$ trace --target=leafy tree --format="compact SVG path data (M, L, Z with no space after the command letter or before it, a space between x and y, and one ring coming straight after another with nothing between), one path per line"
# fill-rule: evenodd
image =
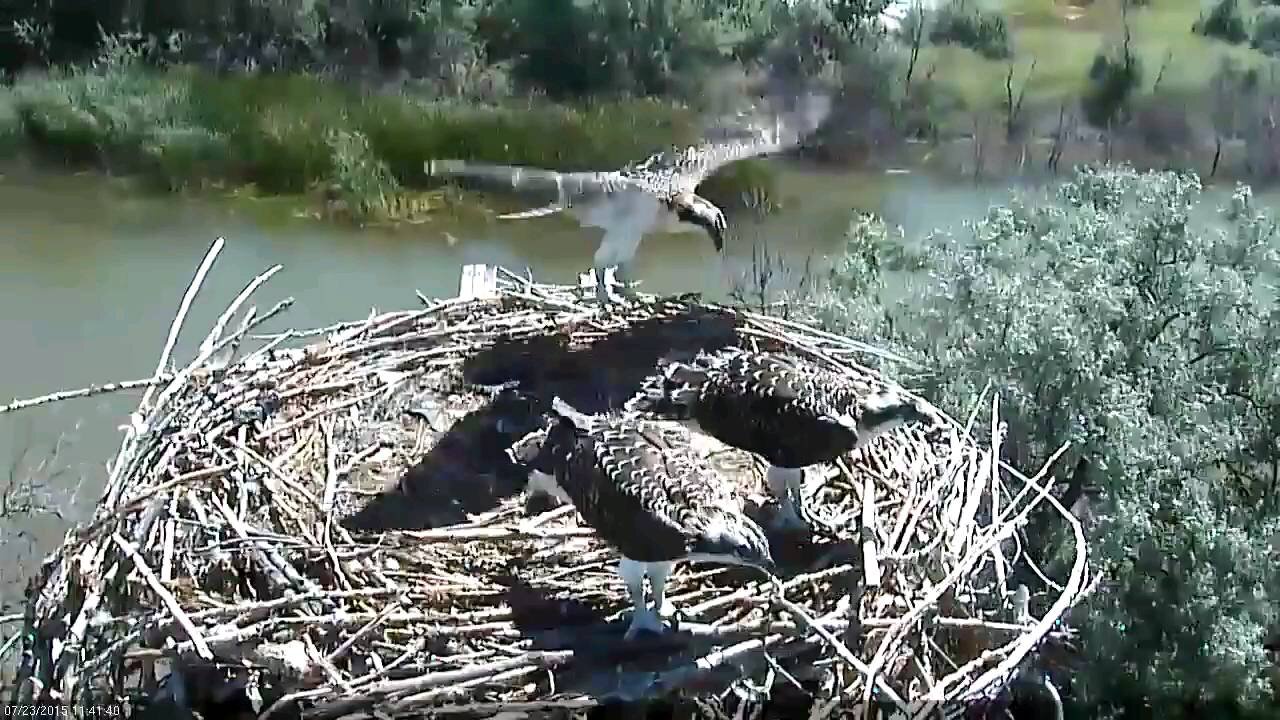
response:
M1132 97L1142 80L1142 68L1140 58L1131 50L1127 26L1125 40L1118 52L1097 54L1088 72L1088 85L1082 100L1082 107L1088 121L1096 127L1108 127L1115 119L1122 119Z
M1280 54L1280 9L1273 7L1267 7L1260 10L1254 22L1253 34L1251 43L1253 47L1265 53L1272 55Z
M1239 0L1221 0L1213 8L1207 17L1202 17L1194 23L1192 28L1193 32L1209 37L1215 37L1232 44L1240 44L1249 38L1243 15L1239 6Z
M851 226L848 252L833 274L830 293L817 306L823 321L840 331L882 340L933 368L931 374L912 379L961 417L989 379L1001 394L1008 460L1019 467L1035 467L1066 440L1074 446L1056 468L1063 504L1090 507L1093 563L1105 579L1075 616L1083 662L1070 690L1088 717L1239 717L1247 711L1268 717L1262 635L1276 618L1280 581L1270 545L1280 527L1280 315L1274 294L1280 228L1242 186L1218 217L1195 221L1200 184L1196 176L1117 169L1082 169L1045 201L1014 201L972 226L966 243L934 238L924 250L910 250L874 221L862 217ZM1062 563L1055 550L1065 539L1047 516L1035 518L1027 534L1032 555L1049 568Z
M929 32L929 41L935 45L956 44L970 49L989 59L1006 59L1012 56L1012 42L1007 21L1003 15L970 5L966 0L953 0L937 10L932 28Z

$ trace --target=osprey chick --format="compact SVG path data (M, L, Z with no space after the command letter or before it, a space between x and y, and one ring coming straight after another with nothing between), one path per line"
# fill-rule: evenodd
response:
M887 387L876 387L867 381L843 375L789 356L749 351L734 347L712 354L700 353L692 363L667 362L663 372L647 380L641 390L624 407L629 411L694 421L701 430L728 445L760 456L769 464L767 479L771 491L780 499L782 524L794 528L806 525L801 513L807 516L800 491L804 467L833 461L845 453L865 446L878 435L902 424L937 419L923 404Z
M553 399L552 423L529 465L532 471L555 479L543 487L571 501L587 525L620 553L619 571L635 608L625 638L629 640L642 630L660 633L664 630L661 618L674 610L665 599L665 581L675 562L696 561L752 566L771 574L775 567L764 531L743 512L743 500L690 446L689 431L678 424L624 415L584 416L557 398ZM645 603L643 581L648 576L655 599L652 609Z

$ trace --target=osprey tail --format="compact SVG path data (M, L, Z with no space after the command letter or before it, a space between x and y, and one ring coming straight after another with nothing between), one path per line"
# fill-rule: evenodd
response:
M695 406L701 396L703 387L708 379L708 371L682 362L659 360L660 372L645 379L637 392L624 406L624 411L645 413L671 419L684 420L692 417Z

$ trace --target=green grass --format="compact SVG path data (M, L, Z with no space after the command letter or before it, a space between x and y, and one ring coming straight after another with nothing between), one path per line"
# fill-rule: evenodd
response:
M673 103L645 100L586 102L574 107L535 102L479 107L436 102L401 94L374 94L312 76L290 75L214 76L190 70L156 72L124 66L104 72L80 72L26 77L0 95L0 139L18 136L41 153L66 163L99 165L116 172L140 174L162 189L251 188L262 195L295 195L320 187L335 189L357 217L377 213L394 194L431 187L422 170L425 159L456 158L567 169L619 166L669 144L695 141L696 124L692 111Z
M1037 61L1035 78L1027 94L1027 103L1053 104L1076 101L1085 91L1088 70L1097 52L1122 40L1121 19L1118 0L1099 0L1086 7L1075 8L1049 0L1010 0L989 5L1001 8L1011 21L1017 78L1021 78L1033 58ZM1173 58L1162 80L1161 92L1195 93L1205 90L1224 56L1234 57L1245 68L1269 62L1267 56L1244 45L1234 46L1192 33L1191 28L1203 8L1199 0L1154 0L1146 7L1129 12L1134 50L1143 63L1144 77L1141 93L1149 92L1158 70L1170 52ZM943 89L963 99L969 108L999 110L1005 99L1003 82L1008 62L988 60L971 51L955 47L929 47L921 50L921 68L936 67L935 79ZM1068 13L1079 16L1068 20Z

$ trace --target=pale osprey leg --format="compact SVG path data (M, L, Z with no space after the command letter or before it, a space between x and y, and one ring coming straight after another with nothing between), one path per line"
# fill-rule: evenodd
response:
M657 223L662 206L654 197L646 193L635 191L625 191L618 194L613 203L603 203L590 207L582 213L582 225L604 228L604 233L593 258L593 266L596 274L597 296L603 303L611 300L605 275L606 268L615 268L615 279L623 284L623 294L628 294L629 267L645 234L653 229Z
M526 488L526 495L531 498L538 495L543 495L553 498L563 504L572 504L571 500L557 482L554 476L534 469L529 470Z
M654 610L660 618L666 619L675 613L675 607L665 599L665 582L673 567L674 562L653 562L647 563L646 573L649 579L654 599Z
M802 484L804 476L802 468L784 468L769 464L766 474L766 481L771 493L779 500L779 513L776 519L780 527L789 530L800 530L808 526L803 520L798 505L803 504Z
M644 583L648 564L633 560L624 556L619 560L619 573L625 583L633 605L633 610L630 624L624 636L624 640L631 640L641 631L647 631L657 634L662 634L665 628L659 615L650 608L645 600Z

